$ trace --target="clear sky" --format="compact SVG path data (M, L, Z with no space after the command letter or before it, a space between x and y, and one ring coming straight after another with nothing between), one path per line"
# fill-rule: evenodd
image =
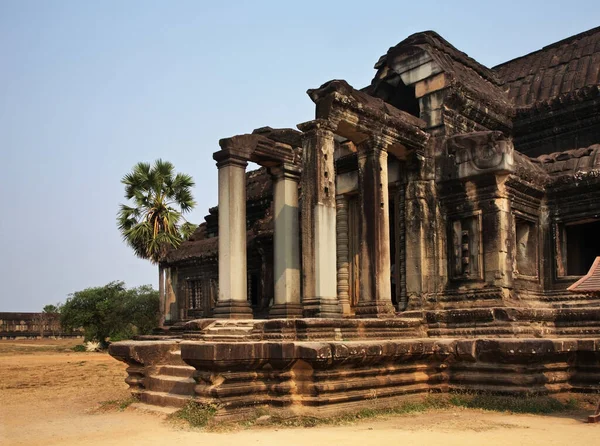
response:
M217 201L216 168L211 156L220 138L248 132L260 126L289 127L314 118L314 106L304 91L338 77L358 88L367 85L374 74L373 65L389 48L414 32L432 29L483 64L492 66L600 24L600 1L377 1L210 1L62 1L0 0L0 192L5 205L0 214L0 311L40 311L45 304L64 301L70 292L120 279L128 285L157 284L156 267L137 258L122 241L114 219L124 192L119 180L138 161L152 161L160 157L172 161L178 170L191 174L196 181L195 196L199 205L188 218L198 224Z

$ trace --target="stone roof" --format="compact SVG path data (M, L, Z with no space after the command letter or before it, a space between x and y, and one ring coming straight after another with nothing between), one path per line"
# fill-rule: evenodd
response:
M572 93L582 88L600 84L600 26L547 46L542 49L499 65L493 68L501 81L502 85L508 89L508 97L519 107L528 106L567 94Z
M577 174L586 173L595 170L600 170L600 144L595 144L586 148L582 148L542 155L536 158L530 160L535 163L539 163L544 170L551 176L560 176L567 175L572 176Z
M470 77L475 74L487 81L497 85L500 83L496 73L459 50L434 31L425 31L413 34L402 41L395 46L390 48L386 54L380 57L374 68L377 69L385 65L388 59L394 57L396 53L410 47L418 47L436 55L436 61L441 61L444 66L448 67L457 63L464 68L468 68L474 72L465 74Z
M510 113L512 105L504 89L501 85L501 80L495 72L456 48L434 31L427 31L414 34L389 49L387 53L381 57L374 67L380 71L373 81L369 94L382 72L381 69L387 65L391 67L395 58L400 57L404 54L411 55L416 48L422 50L430 55L446 74L453 85L461 90L469 92L482 102L504 113Z
M569 287L568 286L568 290L575 293L590 294L596 294L600 295L600 257L596 257L596 258L590 269L587 274L580 279Z

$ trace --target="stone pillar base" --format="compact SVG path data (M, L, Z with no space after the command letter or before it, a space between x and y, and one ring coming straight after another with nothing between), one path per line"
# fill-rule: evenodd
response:
M347 300L342 300L340 299L339 303L342 313L343 317L351 316L352 314L352 309L349 301Z
M391 302L359 302L355 308L355 316L358 318L387 318L394 317L396 311Z
M276 304L271 307L269 313L269 319L277 319L284 318L288 319L297 318L301 318L303 315L303 309L301 304L286 303L284 304Z
M213 311L213 318L232 319L253 319L253 314L252 309L248 301L227 300L225 301L218 301Z
M342 310L337 299L331 299L313 298L303 300L303 316L309 318L315 317L322 318L342 318Z

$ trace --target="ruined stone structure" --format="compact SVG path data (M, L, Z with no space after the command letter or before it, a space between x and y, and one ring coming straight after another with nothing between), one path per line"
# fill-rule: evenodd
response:
M111 354L129 364L127 381L146 403L179 406L189 399L219 403L223 414L237 414L264 405L294 412L324 413L369 405L388 405L403 395L428 391L479 390L513 394L600 390L600 295L566 289L588 272L600 250L600 27L490 69L462 53L434 32L416 33L389 50L376 64L372 84L359 90L339 79L307 92L316 105L316 119L298 125L298 130L264 128L222 140L214 156L219 172L219 202L193 236L164 259L166 277L162 303L166 324L156 337L111 345ZM247 162L259 163L260 169L246 174Z
M11 339L20 338L55 337L74 337L83 336L83 330L78 330L66 331L61 327L60 320L60 315L56 313L34 313L0 312L0 339L5 338Z

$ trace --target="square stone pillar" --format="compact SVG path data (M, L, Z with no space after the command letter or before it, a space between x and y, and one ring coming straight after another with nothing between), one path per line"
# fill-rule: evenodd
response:
M336 205L334 155L334 136L333 129L327 120L315 120L297 126L303 132L303 166L301 182L302 198L301 224L302 244L302 260L303 308L305 317L321 317L338 318L342 316L337 297L336 232Z
M389 211L387 158L386 146L384 142L378 138L373 137L358 146L359 184L361 215L360 224L360 266L359 270L360 286L359 303L356 308L356 317L391 317L395 313L391 298Z
M235 318L239 319L252 318L252 310L247 298L247 264L246 241L246 182L245 169L247 165L246 161L233 156L223 158L217 156L218 178L218 226L219 230L218 249L218 259L219 289L218 300L213 312L214 318Z
M274 303L269 312L269 318L293 318L302 317L302 306L300 300L300 264L298 198L298 184L300 180L300 167L285 163L270 170L273 177L274 207Z

